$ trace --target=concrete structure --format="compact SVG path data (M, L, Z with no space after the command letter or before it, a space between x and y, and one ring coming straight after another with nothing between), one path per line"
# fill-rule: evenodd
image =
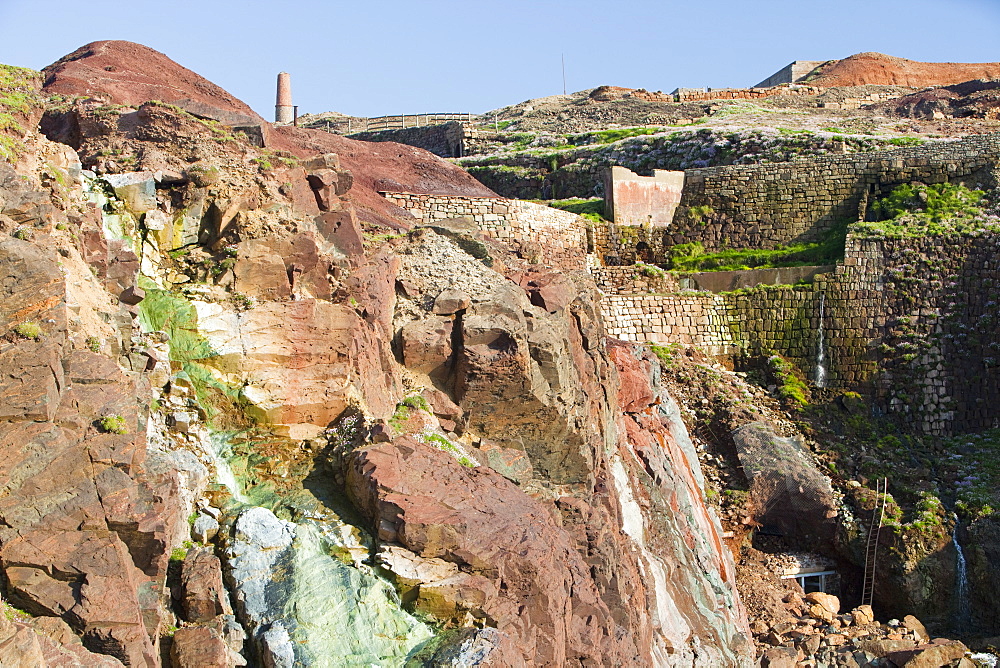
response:
M654 170L651 177L638 176L625 167L615 166L605 172L605 207L606 217L617 225L650 225L654 227L668 227L673 220L674 213L680 201L684 185L684 172L678 171Z
M292 103L292 96L289 72L280 72L277 78L277 88L275 112L275 123L291 123L294 119L294 109Z
M828 61L794 61L754 86L754 88L762 88L774 86L784 83L794 83L803 79L817 67Z

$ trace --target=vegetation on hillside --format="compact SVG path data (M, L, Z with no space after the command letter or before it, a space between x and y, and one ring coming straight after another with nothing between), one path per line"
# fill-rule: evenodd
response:
M707 253L700 242L687 243L675 245L667 251L670 260L668 269L687 272L708 271L725 271L834 264L843 257L847 227L846 223L841 223L830 230L821 242L797 244L770 249L729 249Z
M20 138L27 132L20 122L20 118L30 113L33 108L41 104L35 85L40 73L30 69L0 64L0 158L13 162L17 160L22 150Z
M853 229L866 234L896 238L932 235L968 230L979 227L984 223L997 223L982 216L986 202L985 191L972 190L964 186L945 183L927 185L919 183L899 185L886 196L875 201L870 208L870 215L874 220L857 224Z

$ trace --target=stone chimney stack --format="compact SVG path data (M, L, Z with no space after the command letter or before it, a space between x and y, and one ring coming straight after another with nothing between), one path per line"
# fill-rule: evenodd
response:
M275 113L275 123L291 123L294 119L290 79L290 75L286 72L280 72L277 78L277 89Z

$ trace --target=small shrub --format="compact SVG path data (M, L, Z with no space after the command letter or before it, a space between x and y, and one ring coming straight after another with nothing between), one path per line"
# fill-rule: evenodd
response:
M32 234L30 229L25 227L21 227L16 230L12 233L12 236L17 239L26 241L32 239Z
M26 321L17 325L14 330L17 335L23 338L37 340L41 337L42 333L41 327L36 323L32 321Z
M123 417L118 415L111 415L101 418L98 422L99 426L104 433L124 434L128 433L127 423Z
M96 353L100 351L101 345L100 339L95 336L91 336L86 339L86 345L89 350Z
M703 224L706 218L714 214L714 209L708 204L690 207L688 210L688 215L692 221L699 224Z
M233 292L230 297L231 302L237 311L246 311L256 307L256 301L253 297L237 292Z
M430 409L428 402L422 395L411 395L403 400L402 405L406 406L409 408L417 410L422 410L429 413Z

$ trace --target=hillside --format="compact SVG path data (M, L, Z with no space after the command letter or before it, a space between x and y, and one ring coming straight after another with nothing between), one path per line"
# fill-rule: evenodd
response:
M118 105L134 108L148 101L159 101L179 107L200 117L230 125L263 127L263 149L300 158L325 152L336 152L353 175L355 185L351 196L362 218L370 222L397 225L406 218L405 213L390 209L377 193L381 180L393 183L392 187L439 194L491 195L489 191L462 171L421 150L406 146L388 144L379 146L299 128L270 126L246 105L216 85L172 61L165 55L141 45L122 41L104 41L88 44L46 68L43 93L71 99L97 97L106 105Z
M871 85L906 86L921 88L952 85L977 79L1000 79L1000 63L929 63L910 60L873 52L867 52L850 56L844 59L826 63L807 79L810 85L828 87Z
M94 42L40 72L0 66L0 633L0 665L38 668L379 666L409 668L663 667L714 668L988 666L1000 635L1000 438L993 408L1000 399L1000 265L1000 130L988 107L994 87L982 82L929 91L897 86L783 87L775 94L697 91L685 102L665 93L610 87L507 106L489 124L419 127L415 141L452 131L481 153L450 162L418 147L269 124L222 89L157 52L129 42ZM543 203L534 196L599 192L604 197Z

